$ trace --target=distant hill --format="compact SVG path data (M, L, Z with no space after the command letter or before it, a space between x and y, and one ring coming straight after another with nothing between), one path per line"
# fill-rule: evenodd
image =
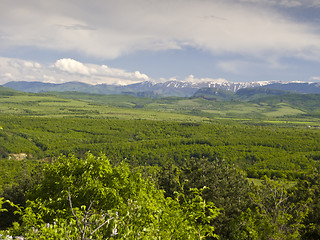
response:
M107 86L92 85L80 82L70 82L59 84L48 83L38 82L12 81L14 82L9 82L3 85L3 86L21 91L28 92L36 93L45 92L59 92L72 91L81 92L96 93L111 94L114 92L111 86L107 88Z
M173 81L169 81L161 83L157 83L148 81L124 86L103 84L93 85L80 82L70 82L58 84L38 82L33 82L15 81L4 84L4 86L21 91L34 93L45 92L68 92L72 91L99 94L122 94L136 96L157 98L170 96L183 97L200 96L219 99L220 100L232 97L239 98L246 97L256 98L259 94L262 96L284 94L282 91L302 93L320 94L320 83L286 83L264 82L245 82L239 83L229 82L225 80L219 80L221 81L199 82L195 83L191 82ZM258 89L257 92L251 89ZM269 90L260 89L262 87ZM236 92L236 96L231 95ZM250 89L252 90L243 90L245 89Z
M235 98L237 99L244 100L250 100L265 97L271 96L275 96L282 95L290 93L291 92L283 90L275 89L271 89L266 86L267 87L253 88L247 88L238 90L235 94Z
M264 88L250 88L238 90L236 93L214 88L207 88L199 90L193 97L168 97L158 98L138 97L130 95L122 95L118 94L114 95L85 93L76 91L68 92L27 93L0 86L0 112L3 114L13 114L51 116L59 115L66 116L109 117L131 118L135 117L150 119L166 119L171 117L176 118L172 115L178 114L179 119L189 119L193 118L202 119L222 118L233 119L255 119L259 120L266 119L286 119L290 118L294 120L301 119L306 122L310 121L310 126L320 126L313 122L318 122L320 118L320 94L300 94Z
M225 101L230 100L234 98L235 94L233 91L229 91L216 88L201 88L203 89L199 89L193 96L194 97L199 97L210 100L220 100Z
M279 103L285 103L300 109L319 112L320 114L320 94L304 94L290 93L292 94L287 94L275 96L270 96L257 99L250 101L252 102L261 104L262 103L266 103L270 105L275 105Z
M225 81L211 82L201 82L197 83L177 81L169 81L162 83L156 83L148 81L124 86L102 84L94 85L78 82L70 82L59 84L57 84L38 82L12 81L4 84L4 86L21 91L37 93L42 92L68 92L73 91L100 94L122 94L147 97L164 97L168 96L187 97L193 96L199 89L206 88L216 88L222 90L234 92L242 88L251 87L258 87L267 84L267 82L237 83Z
M0 86L0 96L11 96L24 94L23 92L10 88L2 86Z
M299 93L312 94L320 94L320 83L308 83L300 82L296 83L292 82L293 83L274 83L266 85L265 86L266 88L273 89L288 91L291 91Z
M197 97L201 97L205 99L220 100L220 101L241 100L247 101L249 100L258 99L263 97L274 96L282 95L290 93L291 92L275 89L271 89L264 87L261 87L257 88L246 88L240 89L236 92L228 91L215 88L206 88L200 89L192 96Z

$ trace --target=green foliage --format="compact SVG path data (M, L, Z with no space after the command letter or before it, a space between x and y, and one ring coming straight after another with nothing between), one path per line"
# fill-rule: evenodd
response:
M181 121L202 121L210 119L232 119L251 122L257 119L264 122L272 120L275 122L279 119L287 122L292 119L295 123L319 126L319 97L315 94L289 94L276 96L285 92L263 88L243 89L236 94L229 91L211 89L200 90L200 98L180 98L176 97L155 99L136 97L125 95L107 95L72 92L36 94L16 92L7 89L0 92L0 109L2 113L24 116L46 116L53 117L60 116L96 118L144 119L152 120L157 119L165 120L172 119ZM151 93L140 93L143 95L154 95ZM259 98L253 102L247 100ZM262 98L271 94L272 97Z
M202 189L202 194L203 199L209 202L213 202L220 210L220 215L210 223L215 226L216 233L223 239L230 239L230 234L232 230L232 224L239 215L248 208L252 206L249 200L250 185L247 180L244 174L240 172L232 166L228 165L225 161L217 160L210 162L206 159L193 159L185 160L185 161L182 167L171 165L163 167L159 175L159 186L165 190L167 196L171 196L181 188L183 188L186 196L192 196L193 192L189 190L194 188L198 189Z
M8 212L8 209L12 208L14 209L13 214L18 215L22 215L22 209L19 205L15 204L12 202L8 200L6 200L2 197L0 197L0 214L2 214ZM3 226L1 226L0 231L0 238L2 234L3 235L6 235L6 231L1 231L2 228L3 230Z
M66 118L39 118L0 116L0 120L3 127L0 137L0 145L8 156L14 153L27 153L29 158L34 158L47 160L63 154L75 153L77 157L83 157L88 150L95 154L103 153L111 157L115 162L124 159L131 163L135 163L139 165L159 165L172 160L181 165L187 159L191 157L198 158L207 158L212 161L217 158L224 159L247 171L249 177L259 178L265 175L272 177L284 177L290 179L296 179L315 167L319 166L320 146L320 133L315 129L295 128L267 126L263 127L226 122L204 123L133 120Z
M144 183L140 178L138 173L131 173L127 165L122 163L113 168L108 160L105 156L95 157L89 153L85 158L80 160L74 156L61 156L53 164L49 164L44 171L44 180L35 190L30 193L30 199L37 199L50 209L67 209L69 205L67 196L69 190L73 196L73 206L80 207L83 205L89 206L93 196L97 206L106 210L111 210L114 206L124 204L124 202L138 194ZM46 217L51 220L60 214L54 211L52 212L49 211ZM62 211L61 216L66 215Z
M8 203L10 203L10 201L6 200L3 199L5 198L0 198L0 212L5 212L8 210L5 208L3 208L3 204Z
M70 93L62 98L47 94L33 94L21 93L0 88L0 159L0 205L2 210L0 214L0 226L11 230L1 232L2 237L9 234L15 236L22 235L28 239L145 239L211 239L219 235L221 239L319 239L320 183L319 173L315 170L320 167L320 144L318 95L282 95L277 97L257 99L253 102L223 102L200 98L173 98L155 99ZM248 183L246 177L263 179L256 189ZM267 178L282 179L279 184ZM291 180L294 184L288 185L282 178ZM220 98L229 93L219 92ZM222 120L223 117L237 121ZM18 156L27 156L22 161Z
M273 181L266 177L262 185L257 190L250 193L250 197L255 206L254 210L249 209L241 214L239 220L240 224L234 228L233 234L234 238L245 239L276 239L280 240L285 239L301 239L301 233L306 227L304 223L309 211L308 204L312 201L310 199L299 201L292 201L293 194L287 190L286 185Z
M25 196L25 192L31 188L40 181L41 177L41 165L39 162L31 160L21 160L23 161L1 159L0 162L0 174L1 178L0 191L0 196L13 202L21 207L24 207L26 199ZM10 226L14 222L19 220L19 215L14 214L16 207L12 206L8 206L6 212L0 213L0 228L6 228Z
M202 196L202 190L192 189L191 194L187 196L183 192L177 193L176 198L165 198L163 192L155 188L153 183L142 179L141 174L131 170L124 162L116 166L112 166L105 156L95 157L89 152L85 158L79 159L73 156L66 157L62 156L53 163L47 165L44 171L44 179L38 186L30 192L28 201L22 217L22 226L15 225L11 233L20 233L24 236L31 239L44 239L48 238L71 239L122 239L202 239L208 236L217 237L214 232L214 228L211 223L219 214L219 209L211 202L204 200Z
M314 171L306 175L305 179L298 181L294 188L292 192L293 194L291 198L294 202L308 201L312 200L308 203L309 211L308 216L305 218L303 223L305 224L306 228L302 235L302 239L314 240L320 238L320 214L319 216L320 208L320 176L319 171Z
M213 233L215 229L212 225L212 220L213 220L220 215L219 211L213 203L209 201L207 202L203 198L203 191L207 188L205 187L201 189L194 188L190 188L189 191L192 194L185 195L183 188L181 193L177 193L177 200L181 203L182 211L186 214L186 218L192 223L193 221L195 224L195 229L198 233L199 239L205 238L206 236L213 237L217 237L219 236Z

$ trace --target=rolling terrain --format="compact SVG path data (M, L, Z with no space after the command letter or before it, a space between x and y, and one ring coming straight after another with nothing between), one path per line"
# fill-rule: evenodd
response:
M137 119L160 120L203 121L222 119L255 122L276 122L299 123L310 126L319 126L319 115L320 95L314 94L300 94L260 88L248 89L242 89L235 93L218 90L216 92L200 91L194 97L184 98L178 97L156 98L137 97L129 95L113 95L93 94L73 92L27 93L21 92L7 88L1 86L0 91L0 112L7 114L14 114L30 116L52 116L59 117L73 116L101 118Z
M154 226L167 237L168 221L174 234L179 230L183 240L192 233L198 239L198 230L187 233L185 229L193 229L195 225L208 227L223 239L247 239L247 229L260 233L258 239L275 234L282 239L310 239L311 234L319 240L319 195L320 143L319 94L301 94L269 89L245 89L234 92L214 89L204 90L191 97L172 97L158 98L138 97L130 95L110 95L68 92L26 93L0 86L0 210L9 209L0 214L0 233L15 236L22 233L31 239L37 239L44 235L46 240L55 235L58 240L75 233L80 225L76 223L76 217L69 210L74 208L79 217L89 216L93 222L113 214L115 221L104 220L107 224L99 233L111 236L111 227L116 227L124 234L134 228L132 234L139 231L145 232L146 221L151 230ZM201 222L194 222L194 215L201 216ZM271 220L284 214L286 218ZM210 217L208 221L202 222L204 216ZM246 228L240 229L233 227L242 225ZM182 222L191 227L181 227ZM280 222L285 227L285 231L279 226ZM303 238L297 238L297 230ZM74 224L65 227L66 222ZM274 213L275 205L280 206ZM269 229L262 231L267 224ZM41 230L35 232L33 227Z

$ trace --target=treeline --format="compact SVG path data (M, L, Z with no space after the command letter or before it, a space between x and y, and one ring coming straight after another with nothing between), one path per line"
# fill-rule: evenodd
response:
M304 174L319 166L320 154L320 129L315 129L270 126L256 126L220 121L205 123L135 120L103 119L68 118L48 118L0 116L0 158L5 159L15 159L16 154L23 153L27 154L27 159L41 159L48 162L61 154L73 153L78 157L82 157L89 151L95 154L103 153L115 160L121 161L124 159L131 164L142 165L162 165L168 162L174 162L180 166L188 158L205 158L211 161L218 159L225 159L228 163L233 164L246 171L249 177L260 178L266 175L271 178L285 178L291 180L298 178L303 178Z
M249 182L243 172L222 160L209 161L205 159L186 159L181 166L171 163L160 166L131 166L127 163L107 159L104 155L95 156L88 152L82 159L73 156L61 156L51 163L41 162L37 177L30 178L32 171L24 175L25 180L16 185L16 189L21 189L23 200L7 187L0 198L0 225L2 229L0 237L21 236L27 239L218 239L320 239L320 227L319 202L320 196L320 174L316 171L305 176L305 180L297 180L296 184L290 187L285 181L275 181L265 177L261 185L254 185ZM33 170L38 168L34 165Z

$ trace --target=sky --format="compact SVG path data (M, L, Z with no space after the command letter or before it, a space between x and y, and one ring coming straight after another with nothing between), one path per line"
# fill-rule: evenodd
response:
M0 0L0 85L10 81L39 81L57 83L72 81L80 81L92 84L129 84L145 81L161 82L170 80L193 81L211 81L224 79L231 82L274 81L297 81L320 82L320 0L91 0L56 0L52 1L34 0Z

